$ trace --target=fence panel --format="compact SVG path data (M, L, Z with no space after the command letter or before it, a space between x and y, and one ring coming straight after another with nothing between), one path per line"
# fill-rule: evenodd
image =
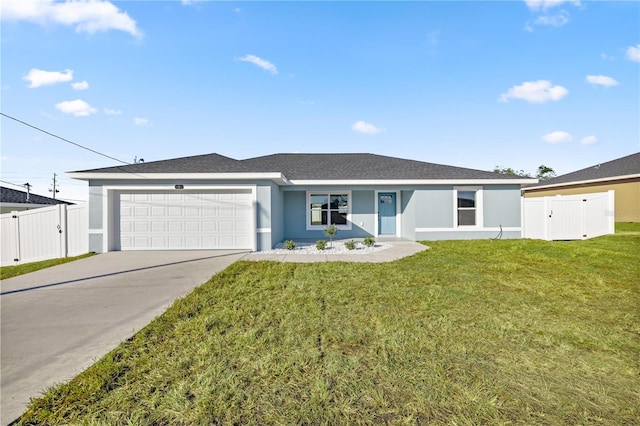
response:
M16 262L13 260L18 258L18 251L17 226L14 226L13 222L18 220L11 212L0 216L0 234L1 246L0 260L2 266L14 264Z
M614 190L607 193L599 193L587 199L588 207L585 211L585 234L590 238L608 234L614 233L614 223L615 219L614 208Z
M522 224L523 230L522 232L523 238L540 239L547 239L547 223L546 219L547 205L547 201L544 196L539 198L523 198L523 204L522 208L523 216Z
M19 252L20 254L19 259L20 263L25 263L61 257L61 236L58 227L60 223L60 210L58 206L54 206L18 212Z
M88 252L88 210L86 205L71 206L61 205L16 212L0 215L2 249L1 258L1 265L5 266L78 255Z
M552 196L529 198L523 198L522 214L523 237L548 240L567 240L586 239L614 233L614 190L602 193L561 196Z
M67 206L67 229L66 233L67 241L67 256L76 256L84 254L88 252L88 209L83 205L74 205L72 206Z

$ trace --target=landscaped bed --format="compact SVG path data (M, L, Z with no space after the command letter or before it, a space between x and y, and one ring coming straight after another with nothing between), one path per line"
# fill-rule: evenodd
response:
M523 240L429 242L430 250L396 262L382 264L237 262L170 308L164 315L70 382L49 390L43 398L33 401L21 422L43 424L353 424L633 424L638 418L640 333L639 294L640 235L636 232L574 242L550 242Z

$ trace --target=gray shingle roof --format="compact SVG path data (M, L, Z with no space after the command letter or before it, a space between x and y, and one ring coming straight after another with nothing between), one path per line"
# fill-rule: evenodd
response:
M21 204L35 204L39 205L44 204L50 205L61 204L73 204L68 202L31 193L29 197L29 201L27 201L27 193L23 191L13 189L4 187L0 187L0 202L4 203Z
M276 154L240 160L236 160L216 154L211 154L129 165L81 171L77 173L228 173L239 172L246 173L269 172L279 172L291 180L364 180L459 179L478 179L509 180L522 178L485 171L364 153L302 154Z
M637 174L640 174L640 152L607 162L592 166L573 172L543 181L537 184L526 187L529 188L535 188L541 186L565 184L573 182L579 182L593 180L597 180Z

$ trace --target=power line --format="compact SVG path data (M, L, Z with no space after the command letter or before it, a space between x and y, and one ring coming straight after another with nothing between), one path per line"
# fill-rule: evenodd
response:
M27 126L63 141L69 143L78 147L99 155L119 162L127 165L131 163L129 163L110 156L90 148L84 146L52 133L11 116L4 113L0 112L0 115L13 120Z
M23 184L17 184L10 182L2 180L0 180L0 182L11 185L21 187L23 187L24 189L25 185Z

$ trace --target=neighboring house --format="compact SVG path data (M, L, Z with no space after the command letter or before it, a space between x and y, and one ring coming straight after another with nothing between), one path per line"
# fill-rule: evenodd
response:
M233 248L266 251L285 239L314 240L325 238L322 229L331 223L339 227L338 238L386 237L420 240L491 238L501 233L502 238L521 238L521 186L538 180L450 166L370 154L277 154L243 160L237 160L216 154L197 156L67 173L69 177L89 181L89 250L99 252L118 250Z
M57 204L73 204L68 202L43 196L38 195L4 187L0 187L0 213L8 213L12 211L16 211L29 210L37 208L46 207Z
M640 152L617 159L596 165L541 182L535 185L523 187L524 198L605 192L610 190L614 190L615 212L615 222L640 222Z

